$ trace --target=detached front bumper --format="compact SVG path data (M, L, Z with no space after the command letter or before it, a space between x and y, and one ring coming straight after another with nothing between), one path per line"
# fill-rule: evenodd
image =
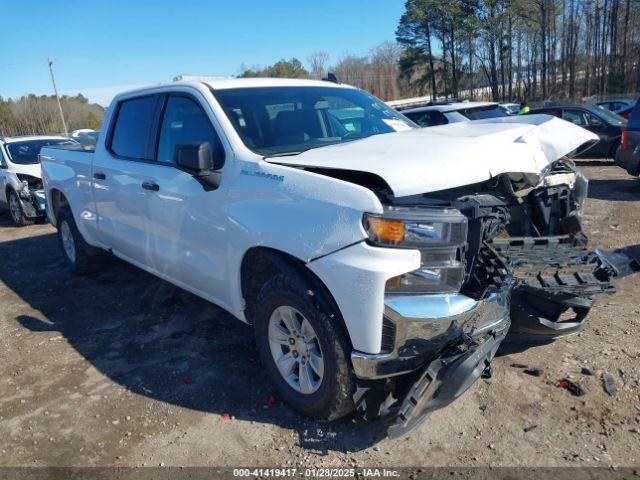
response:
M386 296L385 304L384 334L392 337L392 349L388 353L370 354L354 351L351 356L354 370L358 378L371 380L405 374L416 370L435 357L451 344L459 343L463 337L472 340L482 338L492 332L506 332L509 325L510 289L489 294L485 299L476 300L461 294L398 296Z
M23 211L26 216L33 219L43 217L46 212L46 203L44 189L33 189L25 187L17 194L21 202Z
M352 360L354 370L359 380L359 387L354 399L359 412L363 418L377 418L386 423L388 436L397 437L420 425L430 412L447 405L459 397L484 373L490 374L490 363L507 334L510 324L510 287L490 294L478 301L461 294L387 297L385 301L385 323L392 322L395 327L393 347L391 352L374 355L353 351Z

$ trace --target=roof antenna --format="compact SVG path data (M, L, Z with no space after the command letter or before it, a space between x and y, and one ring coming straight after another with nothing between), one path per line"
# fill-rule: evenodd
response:
M335 74L331 72L328 72L326 78L321 79L324 81L328 81L333 83L338 84L340 83L337 78Z

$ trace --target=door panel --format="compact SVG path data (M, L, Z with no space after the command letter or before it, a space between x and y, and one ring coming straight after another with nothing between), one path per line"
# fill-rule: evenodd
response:
M115 122L107 142L109 147L94 154L93 172L94 198L98 220L98 233L100 241L118 253L147 265L150 260L149 241L144 220L146 199L148 191L142 188L142 183L153 180L149 175L148 163L153 158L149 148L151 135L157 121L157 114L162 97L156 95L133 98L121 102L115 116Z
M226 289L226 241L225 220L222 214L223 192L219 190L205 192L202 186L189 174L168 166L154 165L147 165L149 176L160 188L156 191L148 191L145 200L145 222L149 256L148 265L158 272L187 286L203 292L224 304L220 296Z
M214 158L223 160L224 152L215 130L203 109L194 97L171 94L166 101L158 137L157 163L145 165L145 172L158 187L158 191L148 191L145 200L145 216L152 268L160 273L196 290L203 292L223 305L225 301L220 293L226 291L226 246L225 219L222 214L223 190L206 191L191 175L172 166L172 159L177 145L198 142L209 142Z
M571 122L588 130L596 134L601 139L598 143L589 149L585 154L591 157L596 157L606 155L608 151L609 139L608 126L597 117L596 117L586 110L578 109L563 109L562 119ZM592 119L596 119L600 121L601 125L592 125Z

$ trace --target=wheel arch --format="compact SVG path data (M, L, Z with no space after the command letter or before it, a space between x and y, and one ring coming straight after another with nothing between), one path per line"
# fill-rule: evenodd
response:
M60 189L54 188L49 191L49 205L50 207L48 213L49 218L50 222L53 226L56 226L56 221L57 215L60 209L64 206L68 206L69 203L64 193Z
M320 278L306 266L305 262L294 256L287 253L270 247L257 246L248 249L243 256L240 269L240 277L241 291L245 304L245 317L249 323L253 323L254 307L259 291L266 282L275 275L283 274L300 277L321 294L315 296L320 305L335 313L335 317L347 336L351 347L353 346L349 332L338 305L331 292Z

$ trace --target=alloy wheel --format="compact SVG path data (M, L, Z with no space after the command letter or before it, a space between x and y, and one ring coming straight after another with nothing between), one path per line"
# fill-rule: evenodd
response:
M75 263L76 257L76 252L75 243L69 224L65 221L63 221L60 226L60 232L62 244L63 248L68 259L73 263Z
M311 324L298 310L289 306L280 306L274 310L269 320L268 337L271 353L279 372L288 384L296 391L303 394L312 394L320 388L324 374L324 361L322 351L316 333Z

